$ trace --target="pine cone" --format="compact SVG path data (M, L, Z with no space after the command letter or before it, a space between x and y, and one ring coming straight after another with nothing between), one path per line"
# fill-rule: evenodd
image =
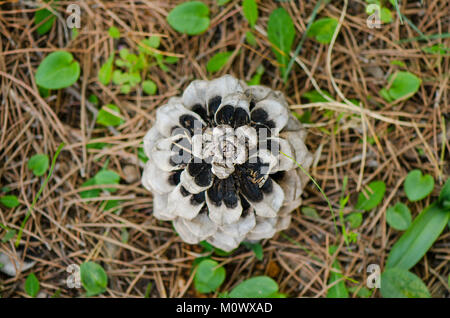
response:
M204 240L225 251L231 251L243 241L256 241L272 237L276 232L288 228L291 218L291 212L301 204L301 193L308 179L295 162L308 169L313 159L304 142L306 133L299 122L289 112L287 103L282 93L263 86L249 86L228 74L211 81L195 80L187 87L181 98L175 96L157 110L155 123L144 138L144 149L149 159L144 169L142 180L143 185L154 194L153 216L161 220L172 220L176 230L185 243L196 244Z

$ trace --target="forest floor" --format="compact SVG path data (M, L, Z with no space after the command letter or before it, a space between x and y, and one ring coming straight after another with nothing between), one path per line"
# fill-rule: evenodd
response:
M17 233L45 178L36 176L26 167L30 157L40 152L52 158L62 141L66 144L56 161L54 172L35 205L24 229L20 245L16 248L13 239L0 241L0 252L36 261L33 267L12 277L0 273L0 296L5 297L25 297L24 284L29 273L34 272L40 283L41 296L75 297L84 295L83 289L66 288L67 266L92 261L102 265L108 276L108 289L98 297L203 297L194 288L192 267L195 259L206 254L202 246L184 244L173 230L171 223L159 221L152 216L152 196L139 182L144 164L140 150L143 137L154 121L156 109L171 97L178 96L193 79L209 79L228 73L248 82L264 66L260 83L284 92L294 113L310 116L305 125L308 130L307 145L316 158L310 173L324 191L337 214L342 196L349 195L349 201L342 211L344 217L353 212L359 194L371 181L382 180L387 186L382 204L364 213L361 225L349 230L356 234L348 247L340 230L342 224L338 217L339 232L335 231L333 216L324 197L311 181L306 186L303 205L315 209L317 214L294 211L290 228L262 242L264 258L257 261L253 252L242 246L228 256L212 255L225 268L228 275L219 292L227 291L246 278L261 275L271 276L279 285L280 291L291 297L325 297L330 287L329 281L333 263L338 260L352 297L366 285L368 264L378 264L383 270L389 250L402 234L386 223L386 209L398 202L408 203L402 184L409 171L419 169L435 179L435 189L426 199L408 204L414 218L437 197L450 172L449 54L429 54L422 49L438 44L449 47L449 38L428 37L424 40L415 40L420 34L433 35L450 32L448 0L407 1L400 11L409 21L402 21L391 6L393 21L376 28L368 28L364 0L349 1L334 47L306 38L298 58L311 73L309 77L296 62L285 84L265 33L270 12L283 6L293 19L296 35L293 50L300 41L317 1L258 1L259 17L255 28L256 46L248 45L244 36L250 28L242 13L241 1L233 0L222 6L215 1L204 1L210 9L211 25L205 33L195 36L181 35L168 24L166 16L182 0L127 1L88 0L84 1L58 1L55 7L59 15L50 31L42 36L37 33L33 17L41 1L0 1L0 75L1 81L0 128L0 187L4 194L17 196L21 205L11 209L0 205L0 223ZM98 80L98 71L113 51L124 47L138 53L138 42L155 34L161 35L160 51L180 58L164 70L155 64L144 72L158 87L157 95L145 95L140 88L124 95L114 84L104 85ZM50 96L41 97L34 78L38 66L46 55L61 49L71 52L81 67L81 77L71 88L51 91ZM449 297L450 232L447 227L423 259L411 269L425 284L433 297ZM412 96L397 103L388 103L379 93L396 71L409 71L421 79L420 89ZM118 190L93 199L81 198L82 185L105 166L120 176ZM353 108L310 102L302 95L315 89L311 77L337 101L359 100L367 111L362 115ZM98 109L107 104L118 105L123 123L110 129L95 124ZM81 7L81 26L75 38L65 24L66 8L72 2ZM212 74L205 69L209 59L222 50L236 52L221 70ZM343 13L343 0L320 6L317 16L339 19ZM121 39L113 39L107 32L114 25L120 30ZM118 200L114 209L105 210L105 200ZM330 245L338 245L338 253L329 255ZM380 291L375 289L370 297L380 297ZM7 233L0 228L0 239Z

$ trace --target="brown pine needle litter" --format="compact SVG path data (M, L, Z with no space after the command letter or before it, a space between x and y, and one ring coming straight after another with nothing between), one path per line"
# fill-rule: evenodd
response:
M210 79L228 73L249 82L261 64L265 68L260 84L283 91L293 111L300 115L310 112L307 145L315 157L311 174L325 194L335 211L339 211L344 178L349 180L344 193L351 196L342 211L344 217L352 212L359 193L372 181L381 180L386 183L386 194L381 204L364 214L362 225L353 230L358 238L347 246L341 232L335 232L335 221L327 202L312 181L305 190L303 206L314 208L320 218L306 216L298 209L288 230L262 242L265 257L259 262L252 252L242 246L229 256L213 256L228 272L220 291L228 291L245 279L260 275L271 276L289 297L325 297L330 286L329 279L334 261L338 260L348 287L365 287L368 264L378 264L383 268L390 249L402 233L386 224L385 210L398 202L407 203L414 217L439 196L440 189L450 173L449 54L427 54L422 48L438 44L450 48L449 37L430 36L450 33L450 4L446 1L402 1L401 13L428 38L423 40L409 22L401 21L392 7L393 21L378 29L366 27L365 1L335 1L319 7L317 17L334 17L340 22L330 44L323 45L309 37L305 40L285 85L266 33L269 14L278 7L284 7L293 20L296 34L293 50L302 37L317 1L258 1L259 17L253 31L257 46L248 45L244 38L249 26L242 14L241 1L233 0L223 7L215 1L203 1L210 9L211 25L205 33L195 36L180 35L165 20L171 9L183 2L178 0L122 1L91 0L83 1L58 1L56 21L48 34L39 36L33 17L41 1L0 1L0 16L0 191L18 196L20 206L10 209L0 204L0 225L18 232L46 176L36 177L27 165L30 156L40 153L53 157L59 145L65 143L48 183L32 209L17 248L14 240L0 241L0 252L12 257L23 251L20 260L28 259L36 262L32 268L13 277L0 273L0 297L25 297L24 282L29 273L34 272L42 286L40 296L78 297L84 294L83 289L67 288L68 265L93 261L103 266L110 282L102 297L205 297L195 291L193 280L193 260L206 254L202 246L184 244L174 232L170 222L161 222L152 217L152 197L140 183L143 164L138 155L142 139L154 120L157 107L180 93L193 79ZM180 59L165 71L152 64L142 73L158 85L157 95L145 95L141 88L124 95L115 84L103 85L98 81L98 71L112 53L124 48L137 53L140 41L153 35L161 36L161 46L152 52ZM447 228L420 262L410 270L425 283L433 297L449 297L450 232ZM73 54L81 69L80 79L68 89L52 90L49 97L41 97L34 76L41 61L50 53L62 49ZM410 98L393 103L386 102L378 93L396 71L409 71L422 80L419 90ZM434 177L435 187L430 196L418 202L408 202L403 189L404 178L414 168ZM104 167L117 173L121 180L111 195L101 189L99 198L81 198L80 192L100 187L80 187ZM119 106L122 125L108 128L95 124L100 108L108 103ZM65 23L67 5L77 3L81 9L81 26L74 40ZM222 70L212 75L205 68L212 55L224 51L234 52ZM308 102L301 95L316 88L327 102ZM107 30L114 25L121 31L120 39L110 38ZM105 210L105 200L119 200L119 209ZM94 143L107 143L104 148L86 147ZM338 253L329 254L330 245L338 245ZM98 106L88 98L97 95ZM370 297L381 297L379 289ZM323 91L331 92L331 99Z

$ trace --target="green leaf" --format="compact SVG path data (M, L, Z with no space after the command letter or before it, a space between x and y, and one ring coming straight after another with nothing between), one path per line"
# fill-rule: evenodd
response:
M92 190L88 190L82 191L79 193L81 198L85 199L90 198L98 197L100 194L101 190L99 189L90 189ZM81 187L93 186L96 185L95 178L91 178L82 184Z
M25 282L25 290L28 295L32 297L36 297L40 289L40 284L37 278L34 273L31 273L27 278Z
M72 40L74 40L78 37L79 33L78 29L74 28L72 29L71 30L71 36Z
M114 185L119 184L120 180L120 176L115 172L110 170L105 169L101 169L95 176L95 184L100 185ZM106 190L112 193L116 192L118 188L108 188L104 190Z
M382 200L384 196L386 188L384 181L373 181L368 186L368 190L364 192L359 193L358 200L355 206L355 209L364 211L368 211L376 207Z
M196 35L200 34L204 32L208 29L210 22L209 13L209 9L203 2L197 1L190 1L181 4L172 9L167 17L168 22L176 31L190 35Z
M174 64L178 62L179 60L179 58L175 56L168 56L164 58L164 62L170 64Z
M2 242L5 243L12 239L16 234L17 233L16 230L9 230L2 239Z
M145 94L146 93L148 95L155 95L157 91L157 87L155 83L151 80L146 80L142 82L142 88Z
M315 21L311 26L307 34L307 36L315 38L319 43L326 44L330 43L332 39L333 35L338 24L338 20L333 18L322 18Z
M247 20L248 21L250 26L253 28L258 18L258 6L255 0L244 0L242 5L243 9L244 16Z
M399 66L405 68L406 68L406 64L402 61L398 60L393 60L389 62L391 63L389 64Z
M41 154L36 154L31 157L28 162L28 169L32 170L34 175L39 177L40 176L44 175L47 170L48 170L49 164L49 158L47 155Z
M140 160L145 164L149 159L145 153L145 152L141 146L138 150L138 156L139 160Z
M450 48L445 46L442 44L436 44L430 47L426 47L422 48L422 51L429 54L445 55L449 55L450 53Z
M316 209L315 209L311 207L305 206L301 208L302 215L303 214L308 217L315 219L320 219L320 217Z
M398 268L408 270L414 266L425 254L442 232L450 219L450 210L442 210L437 203L433 203L422 211L415 219L408 229L393 246L388 256L386 264L386 268Z
M99 102L99 100L97 96L93 94L92 94L88 97L88 101L93 104L93 105L98 106Z
M123 94L129 94L131 91L131 85L127 84L124 84L124 85L120 87L120 92Z
M14 195L8 195L0 197L0 203L5 206L9 208L14 208L18 206L20 204L17 197Z
M208 61L208 62L206 67L208 72L209 72L213 73L218 71L224 67L227 63L229 59L233 52L220 52L216 54Z
M197 266L197 270L194 279L194 285L197 291L201 293L207 293L215 291L223 282L225 279L225 269L218 264L217 262L209 259L205 259Z
M312 90L314 91L305 92L302 96L302 98L306 98L310 103L317 103L324 102L328 102L328 100L323 97L317 90ZM333 99L333 98L329 92L324 90L322 90L322 93L327 96Z
M263 261L263 248L261 244L259 243L257 243L243 242L244 246L246 246L248 249L253 251L255 255L256 258L261 261L262 259Z
M359 286L352 286L354 287L349 287L348 290L351 294L354 294L356 291L356 296L360 297L361 298L366 298L370 297L372 293L371 292L368 288L364 287L359 288Z
M262 75L263 75L265 70L263 66L261 64L257 69L255 74L247 83L249 86L254 85L260 85Z
M411 225L412 219L411 213L408 207L404 204L399 202L394 206L387 209L386 214L386 220L389 225L393 228L397 230L402 231L406 230Z
M120 113L120 108L113 104L109 104L104 106L103 106L100 110L97 117L96 123L106 126L117 126L121 125L124 121L123 119L119 117ZM117 113L117 116L113 114L113 113Z
M388 86L380 91L380 95L388 102L396 101L396 100L409 98L417 92L421 84L421 79L409 72L399 71L391 75L388 80Z
M290 16L287 11L283 8L279 8L274 10L271 14L269 18L267 29L268 38L272 45L272 49L277 59L277 61L281 64L280 69L283 76L286 71L286 68L289 62L290 58L290 53L291 49L295 36L295 30L294 25Z
M113 74L114 54L115 53L111 54L107 61L103 64L99 71L98 77L100 82L104 85L108 85L111 82Z
M382 6L380 14L380 18L383 23L388 23L392 22L393 19L391 11L387 8Z
M246 38L247 43L252 46L256 46L256 43L257 45L256 39L254 35L251 31L247 31L246 34L245 38Z
M412 273L406 270L398 268L392 268L387 270L381 274L381 293L384 298L431 298L430 294L425 284L421 281L419 277Z
M363 217L362 213L355 212L346 216L345 220L348 222L349 222L351 228L355 228L359 227L362 223L363 219Z
M229 2L231 0L217 0L218 5L221 6Z
M123 73L123 72L119 70L115 70L113 73L112 79L114 84L117 85L121 85L128 82L129 80L129 76L127 73ZM120 61L118 60L117 60L116 63Z
M34 23L37 25L41 23L42 21L47 20L41 24L37 29L37 31L39 35L43 35L49 32L51 29L56 19L55 15L50 11L47 9L41 9L37 11L36 10L34 17Z
M446 180L446 181L440 192L439 198L438 201L440 206L444 209L450 209L450 178Z
M330 271L330 275L328 281L328 286L339 280L341 280L332 286L328 289L326 297L329 298L348 298L349 294L344 281L343 276L341 272L341 266L336 258L332 265L333 271ZM337 246L330 246L329 251L329 255L334 255L337 249Z
M119 39L121 35L121 34L118 28L113 26L109 28L108 32L110 37L114 39Z
M431 193L434 187L434 180L430 174L422 175L422 172L417 169L409 172L404 182L404 190L409 200L413 202L418 201L423 199Z
M78 79L80 75L80 64L74 60L71 53L63 51L58 51L50 54L42 61L37 70L35 78L38 86L49 89L59 89L68 87L74 84Z
M271 298L278 293L278 284L271 278L267 276L258 276L246 280L241 283L237 286L229 293L228 297L233 298Z
M154 53L150 48L157 49L160 45L160 37L158 36L152 36L148 39L145 39L140 42L138 46L139 51L146 54L150 55Z
M101 266L91 261L81 264L80 269L81 282L83 286L87 293L87 296L94 296L103 293L106 289L108 282L107 274Z

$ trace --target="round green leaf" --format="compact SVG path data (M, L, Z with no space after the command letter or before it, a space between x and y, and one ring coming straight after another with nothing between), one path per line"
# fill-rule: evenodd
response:
M306 207L302 207L301 210L302 214L303 214L308 217L316 219L320 219L320 217L316 209L315 209L311 207L305 206Z
M25 282L25 290L28 295L32 297L36 297L40 289L40 284L37 278L34 273L31 273L27 278Z
M50 31L56 19L56 17L52 12L47 9L41 9L37 11L36 10L34 17L34 22L36 25L40 25L37 29L37 31L39 35L43 35ZM42 24L40 23L43 22Z
M223 267L219 266L217 262L209 259L204 259L206 260L201 261L197 268L197 270L194 279L194 285L197 291L201 293L207 293L215 291L223 282L225 279L225 270Z
M216 54L208 61L208 62L206 67L208 72L209 72L213 73L218 71L224 67L232 54L232 52L220 52Z
M431 193L434 187L434 180L430 174L424 175L423 176L421 171L416 169L408 173L408 174L404 182L404 190L409 200L413 202L418 201L423 199Z
M18 206L20 203L15 195L8 195L0 197L0 203L5 206L9 208L13 208Z
M362 223L363 219L362 213L355 212L350 214L346 217L346 221L349 222L351 228L355 228L359 227Z
M334 18L322 18L315 21L311 26L307 34L310 37L314 37L319 43L326 44L330 43L332 39L333 35L338 24L338 20Z
M146 80L142 82L142 87L144 92L148 95L152 95L156 94L157 90L157 87L155 83L151 80Z
M197 1L189 1L181 4L172 9L167 17L168 22L176 31L190 35L195 35L200 34L204 32L208 29L210 22L209 13L209 9L203 2Z
M381 293L384 298L430 298L430 294L425 284L421 281L419 277L409 271L397 268L392 268L387 270L381 274Z
M376 207L382 200L384 196L386 188L384 181L373 181L368 186L369 189L363 193L364 192L359 193L358 200L355 206L355 208L359 210L368 211Z
M404 204L399 202L394 206L387 209L386 214L386 220L388 224L392 227L397 230L403 231L407 229L410 225L412 221L412 218L411 213L408 207Z
M38 86L49 89L59 89L68 87L74 84L78 79L80 75L80 67L79 63L75 61L71 53L63 51L58 51L50 54L42 61L37 70L35 78Z
M36 176L42 176L47 170L49 166L49 159L47 155L41 154L36 154L29 159L28 164L28 168L34 172L32 173Z
M100 171L95 175L95 184L100 185L112 185L119 184L120 181L120 177L116 172L109 170L104 169ZM117 188L109 188L105 190L113 193L113 192L117 191Z
M109 28L108 32L111 38L116 39L120 38L121 35L119 29L116 27L113 26Z
M267 276L257 276L244 281L237 286L230 292L229 297L232 298L270 298L275 295L278 291L278 284L271 278Z
M388 95L382 98L388 97L390 98L389 102L397 100L401 98L405 98L410 97L415 94L418 90L421 83L421 79L409 72L399 71L389 77L389 85L385 89L383 94Z
M119 117L120 113L120 108L113 104L109 104L104 106L100 109L100 110L97 117L96 123L100 124L104 126L118 126L122 124L124 122L122 118ZM115 112L117 116L114 114Z
M103 268L99 265L93 262L88 262L81 264L80 268L80 272L81 282L86 291L88 296L94 296L104 292L107 286L108 280L106 273Z

